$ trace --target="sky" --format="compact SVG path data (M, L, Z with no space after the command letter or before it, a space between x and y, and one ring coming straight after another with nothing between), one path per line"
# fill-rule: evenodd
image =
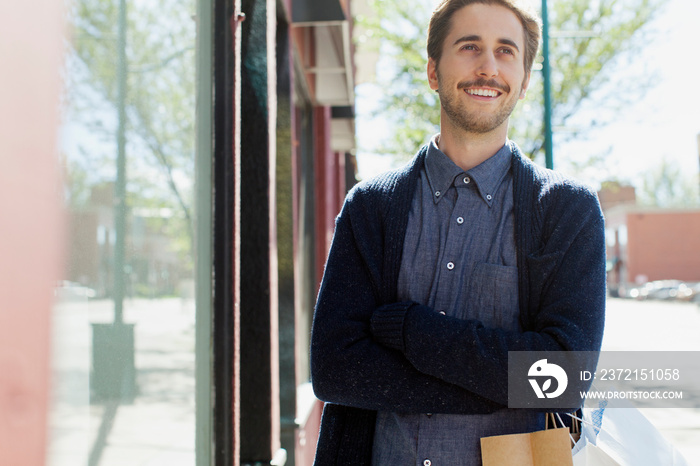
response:
M612 123L603 128L590 131L585 138L564 143L555 132L554 139L554 164L556 169L576 177L596 187L603 181L614 177L638 186L647 173L658 168L663 157L680 167L690 178L700 171L698 155L698 135L700 131L700 56L695 49L700 16L700 3L695 0L667 0L657 18L647 26L649 31L636 56L632 56L632 65L625 72L623 83L626 92L639 93L630 106L611 116ZM372 119L369 114L377 98L375 86L363 84L358 86L356 106L359 174L363 179L390 168L397 163L389 157L372 155L368 149L389 129L380 120ZM585 160L589 155L606 153L604 165L586 170L574 170L572 162ZM653 73L652 86L645 92L636 89L635 73L644 74Z

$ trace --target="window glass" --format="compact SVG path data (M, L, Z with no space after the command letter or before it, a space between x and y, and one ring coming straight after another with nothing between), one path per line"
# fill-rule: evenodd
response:
M72 0L68 11L70 31L64 70L65 94L62 107L61 160L65 176L63 195L68 216L68 252L63 280L57 284L53 323L53 388L48 465L195 465L195 318L194 281L195 41L195 0Z

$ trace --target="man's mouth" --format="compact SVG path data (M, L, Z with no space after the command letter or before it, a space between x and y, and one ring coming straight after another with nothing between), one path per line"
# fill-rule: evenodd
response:
M502 92L492 89L476 88L468 88L464 90L468 94L477 96L490 97L498 97Z
M473 81L463 81L458 84L458 88L463 90L468 94L474 96L493 98L497 98L504 93L510 93L510 88L508 85L499 83L494 80L478 79Z

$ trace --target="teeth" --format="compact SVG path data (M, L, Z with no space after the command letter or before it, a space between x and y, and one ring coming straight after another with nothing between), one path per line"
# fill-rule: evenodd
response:
M492 97L497 97L498 93L498 92L494 90L480 89L467 89L467 93L474 95Z

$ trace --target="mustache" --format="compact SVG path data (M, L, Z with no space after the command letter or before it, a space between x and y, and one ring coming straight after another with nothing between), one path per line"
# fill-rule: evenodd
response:
M497 89L505 93L510 93L510 86L501 84L493 80L489 80L481 78L474 81L464 81L460 82L457 86L458 89L465 89L475 87L486 87L490 88Z

